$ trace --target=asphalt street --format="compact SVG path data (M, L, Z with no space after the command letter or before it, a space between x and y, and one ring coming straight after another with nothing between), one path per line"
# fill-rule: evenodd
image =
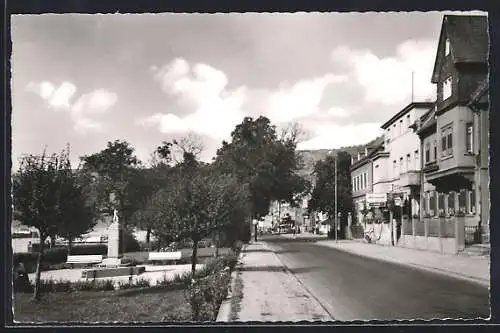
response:
M315 245L314 241L285 239L274 236L262 237L287 267L316 299L321 303L334 319L344 321L361 320L428 319L458 318L471 319L489 317L489 291L486 287L459 279L386 262L358 256L332 248Z

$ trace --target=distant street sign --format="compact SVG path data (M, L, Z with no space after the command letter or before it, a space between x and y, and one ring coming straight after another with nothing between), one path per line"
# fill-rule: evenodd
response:
M381 207L385 207L386 203L385 205L385 202L373 202L368 204L369 206L370 207L375 207L373 208Z
M396 197L394 200L395 207L396 206L402 206L402 201L401 197Z
M387 201L387 194L385 193L367 193L366 196L366 201L370 206L375 205L385 205Z

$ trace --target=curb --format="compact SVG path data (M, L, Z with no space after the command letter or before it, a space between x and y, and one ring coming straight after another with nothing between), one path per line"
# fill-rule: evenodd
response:
M229 322L231 318L231 313L232 293L235 288L235 284L238 272L237 267L241 264L241 260L245 249L246 249L247 245L245 244L242 248L240 253L238 257L238 261L235 266L235 268L231 274L231 282L228 288L228 293L226 299L221 303L217 317L215 322Z
M490 287L490 280L459 273L444 269L425 265L408 262L404 262L396 261L391 259L376 257L360 253L343 248L320 243L316 243L316 245L332 248L359 256L372 259L379 260L403 266L410 267L434 273L447 276L456 278L479 284L486 287Z

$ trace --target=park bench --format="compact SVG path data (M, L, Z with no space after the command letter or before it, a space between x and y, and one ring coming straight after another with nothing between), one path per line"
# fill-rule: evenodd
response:
M68 255L66 263L71 265L72 268L75 264L98 264L102 262L103 260L103 256L101 255Z
M149 255L148 260L153 262L156 261L174 261L174 265L176 261L181 259L182 255L183 254L179 251L175 252L149 252Z

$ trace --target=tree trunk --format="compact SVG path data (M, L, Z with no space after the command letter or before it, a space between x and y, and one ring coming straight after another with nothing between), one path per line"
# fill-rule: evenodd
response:
M40 287L41 267L45 246L45 236L44 238L41 232L40 233L40 244L39 253L37 261L37 265L35 279L35 284L33 298L38 301L40 298Z
M146 239L146 243L148 243L149 245L150 241L151 231L151 227L147 227Z
M72 237L68 238L68 245L67 247L68 255L72 255L71 254L73 239L71 238Z
M215 238L214 236L215 240L214 242L215 244L215 257L218 258L219 256L219 233L216 233Z
M195 275L196 266L197 262L197 255L198 243L198 239L193 239L193 243L191 261L191 269L193 279Z

